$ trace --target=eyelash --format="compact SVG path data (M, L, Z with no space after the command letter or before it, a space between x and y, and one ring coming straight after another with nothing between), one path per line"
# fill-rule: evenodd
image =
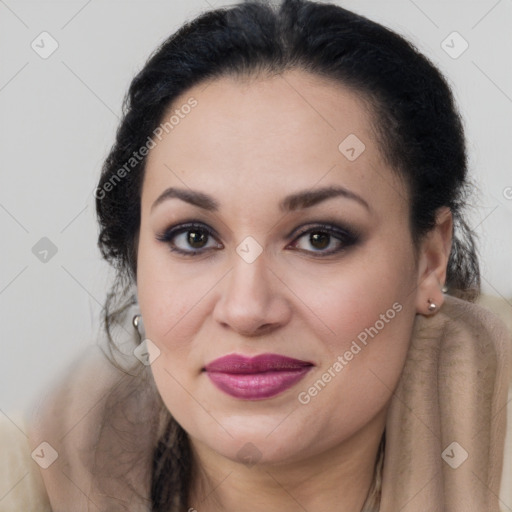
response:
M326 234L336 239L342 246L334 250L326 251L320 250L316 251L300 250L299 251L314 255L314 257L327 257L341 252L356 244L359 240L359 235L351 229L326 223L312 223L295 229L287 238L294 236L293 244L305 235L313 233L319 233ZM195 230L205 232L208 238L216 238L216 233L204 223L193 221L192 222L181 224L167 229L156 237L158 241L165 243L168 245L171 252L175 252L187 257L193 257L218 248L211 248L187 251L180 249L173 245L172 240L180 234L189 232Z

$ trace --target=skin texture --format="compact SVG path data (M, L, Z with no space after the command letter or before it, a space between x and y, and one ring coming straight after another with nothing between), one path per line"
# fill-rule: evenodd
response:
M170 112L194 97L198 105L149 152L142 192L137 276L138 296L147 336L161 352L151 366L155 381L166 406L189 435L197 465L189 505L200 511L243 510L250 501L252 510L360 510L371 482L375 457L385 423L388 402L402 370L416 313L429 315L427 298L441 306L452 231L451 213L441 208L436 226L415 254L409 226L409 200L406 186L386 164L372 130L371 115L362 99L347 89L295 69L278 76L245 78L223 77L195 86L175 101ZM227 354L255 355L269 352L313 362L315 366L299 383L274 398L252 401L233 398L218 390L201 370L208 362ZM193 257L170 251L170 243L157 240L166 229L194 220L212 228L216 235L203 240L203 252ZM299 393L305 392L348 351L359 334L382 318L396 304L402 308L355 354L307 404L298 400ZM283 213L278 204L287 195L330 185L345 187L368 202L369 209L354 199L336 196L310 207ZM311 241L309 235L291 233L300 226L314 227L323 222L344 226L359 233L357 242L345 245L332 235L323 246ZM199 191L212 196L220 207L212 213L174 197L151 206L167 187ZM352 162L337 147L351 133L365 144L365 150ZM248 236L252 236L264 251L250 264L235 249ZM179 248L193 252L185 233L172 239ZM245 446L258 463L245 465L239 452ZM327 256L321 255L340 246L343 251Z

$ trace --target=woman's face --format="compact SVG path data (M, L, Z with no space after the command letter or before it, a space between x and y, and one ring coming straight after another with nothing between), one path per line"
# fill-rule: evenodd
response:
M409 204L406 188L386 164L372 132L368 111L354 93L296 70L277 77L246 80L223 78L191 88L177 100L165 119L176 116L166 130L160 130L149 153L141 199L141 220L138 250L138 297L147 337L161 351L150 367L165 405L198 446L237 461L248 455L260 462L282 462L298 460L324 452L377 425L381 432L387 405L402 369L414 320L418 278L409 225ZM264 354L284 356L310 365L293 364L286 372L280 359L265 359L261 366L206 366L218 358L235 354L248 357Z

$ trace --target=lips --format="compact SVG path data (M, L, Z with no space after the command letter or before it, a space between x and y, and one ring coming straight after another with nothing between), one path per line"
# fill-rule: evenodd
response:
M275 354L262 354L255 357L248 357L236 354L232 354L215 360L206 365L204 370L214 385L222 391L236 398L252 400L260 400L270 398L283 392L301 380L314 365L310 362L287 357Z

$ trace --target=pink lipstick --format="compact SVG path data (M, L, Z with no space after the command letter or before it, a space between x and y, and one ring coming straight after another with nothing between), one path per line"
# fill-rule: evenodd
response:
M215 360L206 365L204 369L214 385L227 394L236 398L251 400L260 400L270 398L279 394L288 389L301 380L314 365L310 362L295 359L275 354L267 353L252 357L248 357L236 354L228 355Z

